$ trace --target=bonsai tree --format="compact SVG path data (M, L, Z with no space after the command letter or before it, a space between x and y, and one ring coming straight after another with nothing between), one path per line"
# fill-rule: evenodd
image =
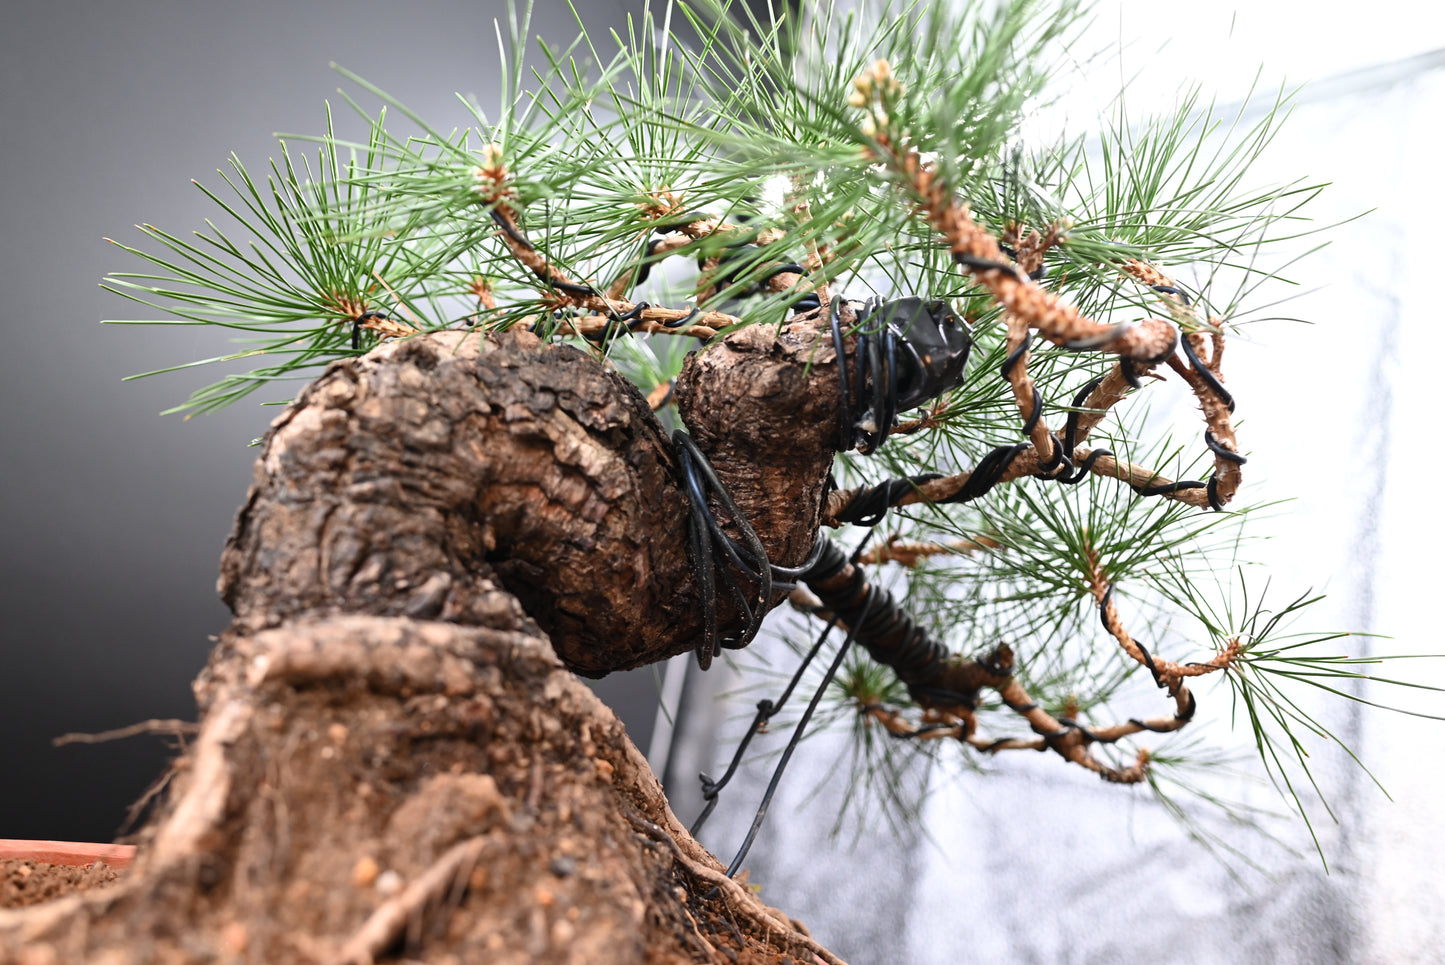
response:
M202 389L176 411L200 414L257 391L278 402L307 380L271 427L221 563L220 592L235 615L195 688L202 719L119 889L0 919L0 959L142 961L837 961L803 926L761 902L742 877L747 844L725 865L693 839L614 716L578 681L692 652L704 669L725 650L746 647L784 600L813 619L817 634L781 699L763 701L742 745L782 708L814 658L824 665L780 764L818 710L854 727L863 758L896 770L909 754L966 760L1027 749L1172 800L1172 772L1201 748L1171 739L1195 718L1201 683L1225 681L1254 736L1263 766L1297 811L1307 810L1306 734L1324 731L1289 688L1317 686L1353 700L1361 661L1286 630L1307 597L1272 609L1248 583L1244 442L1224 366L1228 338L1316 185L1253 186L1248 172L1281 116L1232 127L1189 98L1172 115L1083 138L1035 131L1055 60L1077 19L1073 4L901 5L865 16L820 6L762 21L720 0L697 0L642 14L626 37L540 48L546 64L528 82L525 15L510 24L502 102L464 131L442 132L345 70L354 87L384 104L359 142L328 129L303 152L286 143L263 179L233 160L225 191L203 187L225 216L191 239L146 226L145 268L109 278L111 289L186 322L238 329L255 347L220 361L259 364ZM1200 420L1177 436L1144 418L1154 385L1176 385L1195 399ZM860 799L910 819L902 786L864 765ZM704 786L709 813L732 770Z

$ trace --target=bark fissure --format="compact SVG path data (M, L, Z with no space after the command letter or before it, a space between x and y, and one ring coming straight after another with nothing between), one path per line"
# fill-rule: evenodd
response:
M201 731L175 766L166 802L140 836L137 861L122 885L24 912L0 912L0 961L257 962L481 961L498 962L837 962L799 927L732 880L671 814L658 782L615 718L570 671L596 676L692 650L703 627L686 541L687 511L670 442L640 393L590 355L521 333L488 336L450 332L412 338L331 367L274 423L222 559L219 589L235 616L195 686ZM776 562L796 565L809 552L821 514L837 418L832 352L808 319L773 336L751 328L693 357L677 384L682 415Z

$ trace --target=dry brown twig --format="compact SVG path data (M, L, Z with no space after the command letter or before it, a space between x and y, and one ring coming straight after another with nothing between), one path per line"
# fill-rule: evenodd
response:
M918 566L927 558L940 555L959 555L999 548L1001 544L996 540L983 536L943 543L906 540L894 533L885 541L862 554L857 561L862 565L873 565L890 562L911 568Z

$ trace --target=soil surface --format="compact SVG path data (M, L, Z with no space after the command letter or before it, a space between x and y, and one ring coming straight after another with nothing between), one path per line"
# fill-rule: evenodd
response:
M17 908L41 903L73 893L107 887L119 880L120 874L102 861L80 867L27 860L8 859L0 862L0 908Z

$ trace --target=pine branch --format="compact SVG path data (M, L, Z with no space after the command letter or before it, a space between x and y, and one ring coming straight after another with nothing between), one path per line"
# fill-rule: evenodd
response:
M1129 737L1180 730L1193 716L1195 678L1224 678L1244 711L1266 770L1301 814L1311 780L1302 738L1327 731L1291 696L1302 688L1362 702L1355 656L1317 656L1276 641L1281 618L1304 608L1299 600L1275 617L1210 598L1201 586L1244 561L1251 511L1242 470L1246 459L1222 365L1228 340L1290 263L1272 264L1278 244L1312 233L1307 207L1319 184L1255 184L1252 170L1290 109L1282 90L1259 121L1222 116L1191 91L1165 116L1137 121L1121 109L1096 137L1023 135L1079 22L1076 4L867 4L853 13L824 2L762 21L727 0L695 0L640 15L610 45L584 35L566 47L542 46L544 65L529 77L523 57L529 23L515 12L501 36L502 97L490 111L469 103L470 128L445 132L356 75L340 71L355 91L386 106L372 113L347 97L368 128L361 141L339 137L329 115L312 162L287 148L260 180L233 158L225 192L203 189L221 214L192 240L146 225L148 248L120 246L145 267L108 276L106 288L170 316L142 323L211 325L241 333L242 351L156 371L264 357L260 368L229 373L172 411L199 413L313 374L322 366L413 334L448 327L491 334L517 328L581 345L634 380L655 411L668 408L687 344L839 327L807 365L841 366L840 387L878 380L862 370L869 294L942 300L967 325L972 357L957 386L872 432L893 439L869 459L851 449L836 458L837 487L818 511L828 526L889 524L894 534L858 566L896 560L907 572L886 574L907 618L927 633L956 701L929 694L919 674L847 662L819 719L853 727L863 782L855 797L909 821L907 766L892 755L910 743L935 761L942 736L980 752L1046 748L1111 780L1148 784L1177 816L1158 769L1191 755L1127 746ZM1146 420L1150 386L1176 378L1189 388L1204 417L1176 441ZM1117 709L1140 666L1169 694L1173 717L1131 717ZM1180 641L1174 623L1196 625L1206 658L1189 663L1140 640ZM847 624L849 607L832 600L820 616ZM1017 665L990 645L1015 640Z

